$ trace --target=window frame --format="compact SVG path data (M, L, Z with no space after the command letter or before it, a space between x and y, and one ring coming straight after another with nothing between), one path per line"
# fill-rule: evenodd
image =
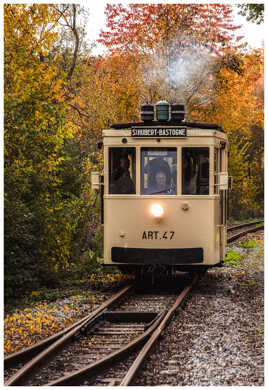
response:
M212 194L211 183L212 183L211 178L211 158L213 158L213 165L214 163L214 155L211 151L211 145L184 145L180 147L180 160L181 164L180 179L180 195L185 197L189 196L193 196L195 197L200 196L204 197L207 196L214 195L214 191ZM183 160L182 162L183 154L183 149L207 149L208 151L208 160L209 164L208 169L208 193L204 194L199 193L197 194L184 194L183 191L183 174L184 176L183 169ZM214 190L214 181L213 183L213 192ZM213 166L213 173L214 171L214 164Z
M159 196L160 197L164 196L165 197L178 196L179 194L179 171L178 167L179 151L180 148L176 146L167 145L163 146L153 146L149 145L147 146L140 146L139 149L139 166L138 171L140 176L139 179L139 195L142 196L151 196L155 197ZM144 181L143 183L144 177L144 158L143 153L142 153L144 149L151 150L155 150L153 149L159 150L163 149L167 151L167 153L170 148L174 152L176 152L176 193L172 194L150 194L142 193L142 190L146 190L144 188ZM166 156L169 157L173 157L171 156Z
M114 196L114 197L121 196L119 197L124 196L131 197L139 195L138 191L137 180L138 180L137 173L137 160L138 162L137 153L137 147L133 145L131 146L126 146L108 145L106 149L106 158L105 171L107 174L105 175L107 179L106 180L105 186L106 188L105 195ZM133 181L135 188L135 193L110 193L110 186L111 174L110 153L112 153L112 149L116 149L120 150L125 149L133 149L135 152L135 164L133 164L133 166L135 170L135 179L130 176L132 181Z

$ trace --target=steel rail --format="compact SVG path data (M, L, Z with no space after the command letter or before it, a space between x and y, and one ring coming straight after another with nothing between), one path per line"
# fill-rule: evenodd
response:
M95 310L91 313L67 329L65 333L62 331L55 335L43 341L32 347L28 348L20 353L14 354L17 356L11 356L14 362L16 358L18 363L19 358L24 358L31 352L28 350L38 351L42 348L41 352L40 352L20 369L10 378L9 378L5 384L7 386L21 385L26 378L38 367L39 367L44 363L48 361L52 354L59 350L69 341L72 336L82 328L89 322L94 320L105 310L119 299L125 294L134 286L128 285L121 290L101 305Z
M68 386L77 385L77 383L84 379L88 379L94 377L102 370L109 367L123 357L128 356L130 352L131 352L144 343L148 338L151 334L161 322L166 313L165 311L158 314L156 318L154 323L142 334L118 350L113 352L97 361L92 363L81 369L64 376L46 384L43 386Z
M263 223L264 221L265 220L261 220L259 221L251 222L243 224L232 226L227 228L228 233L230 231L231 231L240 229L245 227L250 226L257 224Z
M262 226L256 226L240 232L231 236L232 237L227 238L227 243L228 243L232 242L245 235L249 233L252 233L262 229L264 229L264 227ZM240 225L241 230L243 227L243 225Z
M96 376L98 372L109 367L124 356L128 356L130 352L131 352L139 346L144 344L145 341L149 338L145 345L142 349L135 361L119 386L126 386L132 381L150 349L170 320L172 315L174 312L182 302L185 297L198 279L197 275L191 283L180 293L172 307L166 313L161 313L152 325L141 335L118 351L112 353L96 362L92 363L80 370L58 379L45 385L46 386L68 386L77 385L77 381L81 382L81 379L90 379ZM112 385L117 384L117 380L114 380Z
M196 275L190 285L186 286L182 292L181 292L173 305L167 313L160 324L146 343L140 352L130 368L125 376L119 385L122 386L128 386L132 383L136 376L138 371L145 359L150 350L161 334L171 319L172 314L173 314L183 301L186 296L190 291L199 278Z
M94 310L91 314L84 317L70 326L55 334L31 346L14 353L4 358L4 367L5 369L14 367L17 363L26 362L35 356L61 337L86 320L94 317L96 313Z

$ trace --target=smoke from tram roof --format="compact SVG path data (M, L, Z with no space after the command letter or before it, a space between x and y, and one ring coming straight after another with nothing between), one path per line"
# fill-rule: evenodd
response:
M203 85L213 93L215 84L214 75L216 61L210 50L204 46L187 43L186 47L180 47L178 41L173 40L178 44L171 44L166 47L159 49L153 57L147 62L144 74L144 81L149 90L156 90L160 97L172 103L177 101L186 102L188 98L192 95L193 91L198 94L199 101L203 99L201 90ZM150 97L147 103L154 103ZM198 91L196 89L198 85Z

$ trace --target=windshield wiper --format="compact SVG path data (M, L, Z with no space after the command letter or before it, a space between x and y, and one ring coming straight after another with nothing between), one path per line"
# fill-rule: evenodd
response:
M150 193L146 195L160 194L166 191L172 190L170 189L172 188L168 188L166 189L161 191L155 192Z

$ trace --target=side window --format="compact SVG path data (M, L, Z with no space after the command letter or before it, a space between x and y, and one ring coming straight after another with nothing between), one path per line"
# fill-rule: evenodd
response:
M219 194L219 185L218 187L219 178L218 174L219 170L219 153L220 153L219 149L215 148L214 151L214 194Z
M192 148L182 148L182 194L199 195L209 195L209 148Z
M141 148L141 194L154 195L164 194L168 195L172 195L177 194L177 148Z
M136 194L136 152L135 148L109 148L109 194Z

